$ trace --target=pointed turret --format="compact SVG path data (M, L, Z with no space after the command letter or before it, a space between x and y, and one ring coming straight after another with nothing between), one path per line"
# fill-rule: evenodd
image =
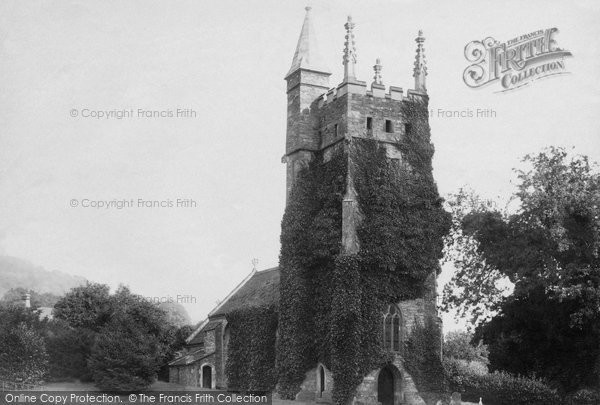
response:
M303 69L323 73L331 74L320 55L318 50L318 46L312 23L311 14L311 7L305 7L306 14L290 69L286 75L286 79L293 73L299 69Z
M287 190L288 196L299 171L312 159L314 151L318 150L320 146L320 135L318 129L318 117L313 111L319 99L329 88L329 78L331 74L325 65L318 52L317 41L311 19L311 8L306 6L306 14L290 70L285 77L287 84L287 110L286 153L283 160L287 165Z
M419 30L417 38L415 40L417 43L416 55L414 65L414 71L413 76L415 79L415 90L423 93L427 93L426 86L426 82L427 70L426 61L423 44L425 40L422 30Z
M352 81L356 79L356 67L357 59L355 43L355 39L353 31L355 25L352 21L352 17L348 16L346 24L344 26L346 30L345 44L343 55L344 77L344 82Z

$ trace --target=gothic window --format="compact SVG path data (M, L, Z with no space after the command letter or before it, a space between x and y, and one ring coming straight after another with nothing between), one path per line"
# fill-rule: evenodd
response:
M401 317L399 309L394 305L389 305L386 312L383 316L383 326L384 348L394 351L401 351Z

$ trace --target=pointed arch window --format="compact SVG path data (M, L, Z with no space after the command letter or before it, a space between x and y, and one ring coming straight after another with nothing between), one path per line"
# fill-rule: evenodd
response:
M387 349L398 352L401 350L401 315L399 310L396 305L389 305L383 316L383 329L384 347Z

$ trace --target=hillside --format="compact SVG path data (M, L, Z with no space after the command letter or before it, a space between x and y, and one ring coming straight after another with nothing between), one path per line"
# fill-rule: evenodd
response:
M73 287L86 283L85 278L64 273L56 270L50 271L35 265L25 260L9 256L0 256L0 298L11 288L20 288L31 289L39 293L50 293L56 295L62 295Z

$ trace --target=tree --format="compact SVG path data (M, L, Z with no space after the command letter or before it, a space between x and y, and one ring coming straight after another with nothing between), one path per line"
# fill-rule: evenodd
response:
M16 287L6 291L0 301L0 305L4 305L19 304L22 300L23 294L30 293L30 303L32 308L45 307L53 307L55 303L59 300L59 296L51 293L39 293L34 290L30 290L20 287Z
M147 388L154 380L159 369L161 357L158 340L156 336L144 333L136 324L131 322L126 316L112 321L106 325L98 335L95 340L88 363L96 386L102 390L119 391L133 391Z
M77 328L87 328L96 332L111 318L113 308L111 306L110 290L109 286L101 284L87 282L86 286L81 286L73 288L54 305L54 317L65 321L71 326Z
M66 379L78 379L85 382L92 382L92 375L87 365L87 361L91 354L91 349L97 333L88 328L81 327L77 328L71 326L64 320L56 318L48 321L45 338L47 350L49 357L49 377L54 380L63 381Z
M0 349L0 380L27 383L37 383L43 379L48 369L48 358L42 332L45 323L39 320L38 314L30 309L13 306L0 307Z
M167 316L167 321L171 324L178 327L182 327L186 325L190 325L191 321L190 317L184 306L182 304L175 302L164 302L157 305L166 312Z
M169 329L167 333L169 336L167 340L170 342L165 353L165 360L161 366L158 374L158 378L167 382L169 378L169 371L168 362L169 362L175 359L177 352L181 351L186 344L186 340L192 333L194 329L191 325L185 325L178 327L174 325Z
M464 360L469 362L476 361L486 365L489 363L488 356L488 348L481 342L475 345L472 344L473 336L471 333L463 331L451 331L445 336L443 347L443 355L447 358L452 358L460 360Z
M166 313L155 304L132 292L126 287L120 286L112 296L107 285L89 283L85 286L74 288L54 306L56 317L64 321L79 334L91 337L89 345L81 346L79 350L86 359L87 371L99 388L109 390L137 390L145 388L155 379L160 366L168 360L169 348L175 336L172 330L174 326L168 322ZM63 337L68 341L72 340L72 334L66 333Z
M477 333L489 346L491 367L524 374L532 372L551 379L568 391L579 385L600 383L600 225L600 174L584 155L572 157L563 149L551 148L536 155L528 155L523 160L529 169L517 171L519 181L513 198L520 204L516 213L501 212L495 206L463 192L453 198L454 225L452 235L445 241L450 258L458 272L444 292L445 308L471 315L471 321L478 326ZM514 289L503 289L503 280L508 280ZM457 247L463 247L462 252L451 251Z

